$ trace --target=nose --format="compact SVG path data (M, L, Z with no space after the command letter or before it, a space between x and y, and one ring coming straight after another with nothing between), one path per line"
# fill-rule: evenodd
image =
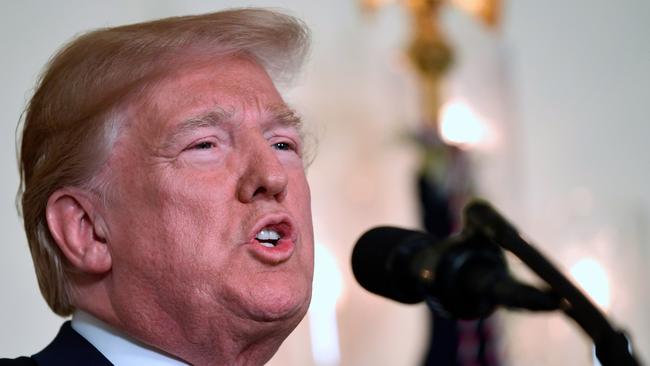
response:
M279 202L283 201L286 196L288 181L288 176L284 166L278 158L276 151L265 141L254 144L258 146L248 146L244 149L248 150L246 162L246 167L240 177L238 184L238 198L240 202L249 203L259 199L273 199Z

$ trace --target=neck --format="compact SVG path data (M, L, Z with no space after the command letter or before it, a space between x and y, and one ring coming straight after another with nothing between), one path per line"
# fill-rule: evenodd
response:
M243 321L239 319L233 320L223 318L210 320L206 317L186 318L181 321L177 321L171 318L168 313L142 312L130 309L121 314L105 307L84 304L77 307L90 314L137 341L162 353L167 354L196 366L214 365L253 366L263 365L273 356L284 340L295 327L298 321L257 322L252 320Z
M213 365L255 366L265 364L275 353L285 339L297 325L306 311L306 306L277 319L251 319L240 314L233 314L228 308L217 305L213 308L197 307L190 310L171 307L162 307L160 303L149 297L130 297L126 307L127 301L115 301L121 297L111 294L110 287L102 281L82 283L77 282L78 286L73 289L73 302L77 308L91 314L100 320L130 337L148 346L191 364L199 366Z
M163 366L181 366L187 364L175 358L158 350L148 346L111 327L93 316L81 310L75 310L71 324L72 328L80 334L104 355L108 359L114 364L119 365L138 365L144 362L148 365Z
M210 365L258 366L266 363L275 353L285 339L297 324L287 325L285 321L261 323L250 320L243 322L239 318L235 322L223 318L211 321L203 318L201 326L194 326L192 321L185 320L182 324L176 321L160 322L153 322L157 324L169 324L169 328L147 331L148 335L142 334L142 338L146 337L146 342L171 353L193 365L199 366ZM174 334L178 337L164 337L154 338L149 335L164 335L167 334Z

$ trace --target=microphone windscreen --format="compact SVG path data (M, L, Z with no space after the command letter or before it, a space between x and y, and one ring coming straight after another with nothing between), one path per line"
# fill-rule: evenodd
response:
M425 295L419 285L412 268L412 260L420 251L428 246L432 239L429 235L415 231L392 227L376 227L363 234L358 240L353 250L351 259L353 272L356 279L362 287L371 292L403 303L414 304L424 300Z

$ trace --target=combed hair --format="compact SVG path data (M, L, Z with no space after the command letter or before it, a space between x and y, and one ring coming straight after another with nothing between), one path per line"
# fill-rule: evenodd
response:
M71 302L69 276L71 269L51 235L46 220L46 208L49 196L62 187L98 188L93 182L108 158L116 132L122 122L120 107L139 89L145 88L153 80L159 78L183 63L186 55L200 55L204 60L232 55L251 57L264 67L276 82L287 82L301 66L309 45L309 31L299 19L274 11L261 9L234 9L209 14L168 18L149 22L95 30L77 37L66 45L49 61L37 83L35 92L23 114L22 124L18 128L18 157L21 182L17 197L18 208L22 215L40 289L46 301L53 311L62 316L70 315L74 309Z

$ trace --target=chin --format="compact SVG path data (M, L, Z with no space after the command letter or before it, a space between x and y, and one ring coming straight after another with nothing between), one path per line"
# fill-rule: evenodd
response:
M274 294L263 299L258 304L258 309L252 314L257 321L266 322L285 322L298 324L305 315L309 307L310 299L310 295L298 296L294 293L287 296L283 296L280 294Z
M284 322L291 324L295 327L305 315L309 307L311 296L311 286L287 286L285 283L278 286L269 286L257 287L249 294L251 302L248 303L248 317L257 322L270 323Z

